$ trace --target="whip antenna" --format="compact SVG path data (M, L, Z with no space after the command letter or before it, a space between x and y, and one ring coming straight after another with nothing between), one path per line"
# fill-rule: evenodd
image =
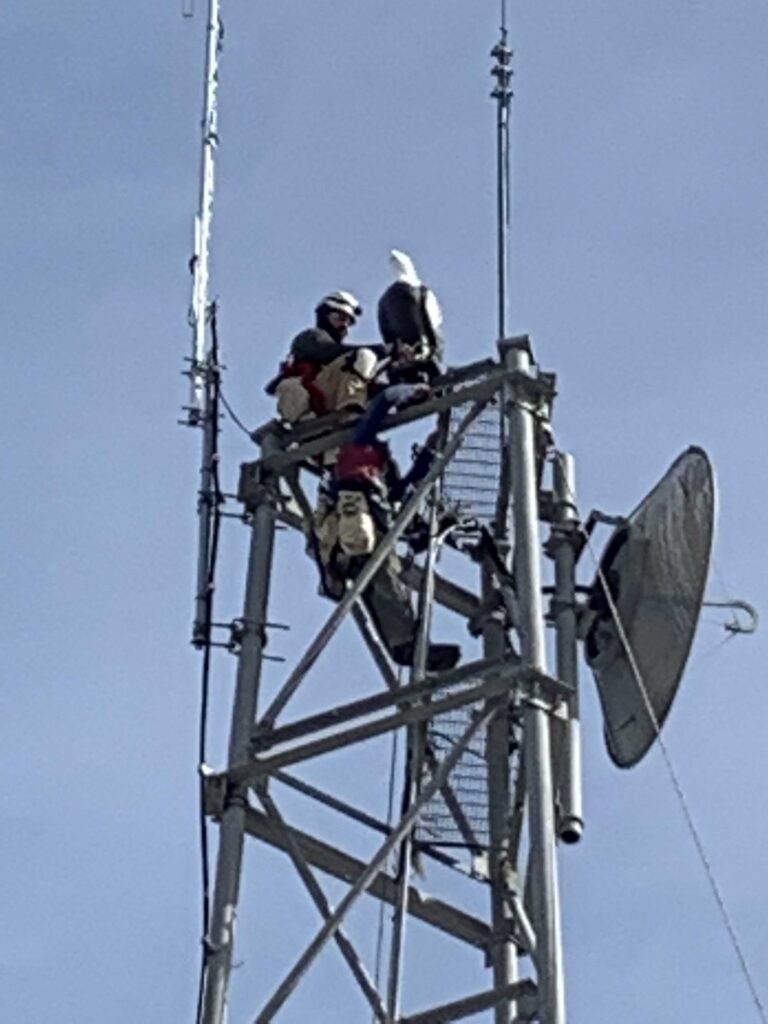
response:
M215 162L218 145L218 95L219 63L223 34L219 0L209 0L206 39L205 81L201 127L201 149L198 208L194 223L194 249L189 265L192 277L192 292L188 320L192 333L192 353L189 363L190 394L185 424L202 429L202 450L198 504L199 534L197 584L193 641L201 647L206 641L205 628L213 512L216 499L214 477L218 415L215 409L215 398L218 394L219 369L211 341L214 304L209 295L210 268L210 247L215 185Z
M507 5L506 0L501 1L501 21L499 41L490 53L495 60L491 73L497 82L491 96L497 103L496 143L497 147L497 265L498 287L498 338L503 339L507 332L508 286L508 265L510 222L510 112L512 95L511 82L513 72L511 66L513 52L508 45Z

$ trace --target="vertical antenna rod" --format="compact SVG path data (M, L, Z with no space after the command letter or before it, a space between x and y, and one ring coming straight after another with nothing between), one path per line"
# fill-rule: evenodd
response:
M506 0L501 1L501 24L499 41L490 53L496 62L491 72L497 83L491 95L497 102L497 126L496 131L497 153L497 263L498 285L498 339L503 340L507 334L509 233L510 227L510 109L513 94L510 85L513 72L511 68L512 51L508 45L507 12Z
M510 901L516 874L510 853L508 817L510 804L509 737L509 709L505 707L497 711L488 728L487 743L490 847L491 914L494 939L490 956L495 988L502 988L518 979L518 960L516 944L512 936ZM507 0L501 0L499 41L490 53L496 61L491 72L497 83L490 96L497 101L496 143L497 151L497 251L498 343L502 345L507 333L509 227L510 223L510 153L509 120L512 92L510 87L512 50L508 46ZM483 627L483 646L486 656L501 657L506 647L503 622L489 618ZM495 538L505 547L508 543L508 499L505 493L497 507ZM513 1000L502 1000L495 1006L494 1024L509 1024L516 1016L516 1006ZM493 593L490 570L484 565L482 576L484 598L489 601Z
M198 209L194 224L194 251L190 266L193 277L192 296L188 322L193 330L193 343L190 399L188 411L190 423L197 426L204 418L206 363L208 353L207 334L207 318L209 307L209 281L210 243L215 183L215 155L218 144L217 121L218 64L223 34L219 0L208 0L208 14L203 115L201 124L202 138Z
M217 115L218 67L223 33L220 12L220 0L209 0L206 45L205 79L198 211L194 223L194 250L190 265L193 278L192 296L188 319L193 332L193 346L190 372L190 399L186 408L188 425L202 427L203 437L198 508L199 530L197 581L193 642L202 646L207 640L205 628L210 551L210 528L213 505L216 498L213 492L215 440L218 427L212 401L214 378L219 369L211 362L211 346L208 339L212 306L209 295L209 256L215 180L215 155L218 144Z

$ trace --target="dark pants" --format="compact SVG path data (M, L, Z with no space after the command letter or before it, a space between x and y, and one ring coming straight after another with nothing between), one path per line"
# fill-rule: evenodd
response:
M399 577L400 561L396 554L391 554L364 592L363 600L388 651L392 655L395 649L414 645L416 634L416 619L413 611L409 589Z

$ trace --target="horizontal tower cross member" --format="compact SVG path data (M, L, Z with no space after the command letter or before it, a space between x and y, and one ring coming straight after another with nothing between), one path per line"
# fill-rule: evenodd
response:
M387 417L382 424L382 430L392 429L447 410L476 401L487 403L500 389L505 382L522 384L524 375L493 363L493 368L481 379L438 395L430 400L410 406ZM352 439L357 422L357 418L348 423L341 423L337 429L330 428L329 432L301 441L302 432L294 429L283 438L288 444L295 443L295 447L285 448L266 457L256 464L245 464L241 484L241 500L247 500L248 477L256 465L274 471L282 472L289 466L309 460L331 448L337 447ZM537 391L551 398L553 392L550 381L543 376L539 381L527 377L524 382L529 391ZM254 438L259 438L276 428L273 421L253 433ZM322 420L317 420L317 426L311 422L311 431L323 430Z
M539 673L522 672L518 658L513 656L509 658L492 659L488 658L464 664L433 678L425 679L408 686L358 699L283 725L273 729L258 726L253 734L254 745L261 749L273 746L343 724L353 719L388 711L397 706L402 712L411 705L421 703L425 697L438 698L446 696L445 692L451 687L473 680L478 680L503 672L510 681L519 676L527 681L539 681Z
M470 689L454 694L428 705L417 706L397 714L301 745L230 769L226 776L231 783L251 782L278 769L378 736L413 722L423 721L431 717L505 692L510 684L506 679L497 677L489 679ZM215 783L220 776L211 776Z
M486 949L490 939L490 930L485 923L462 910L431 896L426 899L417 888L412 887L409 892L408 906L411 915L429 925L482 951ZM292 835L310 865L339 880L354 884L366 869L366 863L304 832L289 826ZM250 807L246 812L246 831L249 835L287 853L285 844L265 814ZM396 880L382 870L375 877L368 890L371 895L393 906L396 902L398 889Z
M516 1002L518 1006L516 1022L534 1020L536 1011L536 985L531 981L526 979L509 984L502 988L497 988L439 1006L429 1010L405 1017L400 1017L397 1024L443 1024L465 1018L494 1007L503 1001Z

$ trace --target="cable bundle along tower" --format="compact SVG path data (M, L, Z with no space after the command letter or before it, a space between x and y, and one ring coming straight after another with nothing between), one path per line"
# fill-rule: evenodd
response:
M265 698L262 685L272 581L281 556L274 543L278 528L312 532L312 504L307 492L315 459L351 439L353 422L338 413L287 428L274 420L253 433L260 456L242 466L237 496L251 535L242 613L230 626L237 666L226 767L206 772L204 734L200 742L203 813L217 825L218 843L211 909L206 914L198 1024L225 1024L243 860L251 840L282 851L317 912L317 929L283 978L260 978L263 1002L249 1020L300 1019L288 1010L303 977L329 943L336 945L372 1019L387 1024L435 1024L484 1013L498 1023L566 1024L558 874L558 851L582 836L578 644L585 637L589 662L603 694L609 754L635 764L657 735L678 684L702 600L710 547L713 484L706 456L693 448L680 459L632 518L578 517L573 456L554 448L550 426L556 378L538 367L529 336L507 337L511 54L503 2L501 36L492 53L497 107L498 339L494 356L448 371L434 382L429 399L388 416L388 429L438 417L439 452L369 559L314 637L292 624L302 653L275 693ZM214 306L209 297L209 249L213 198L221 21L218 0L209 0L200 197L193 261L191 393L187 422L203 429L197 598L193 641L210 658L217 515L222 500L217 465L219 380ZM397 733L406 739L400 816L386 822L319 785L311 776L317 760L334 751L365 751L367 742ZM403 578L416 594L419 621L410 677L401 679L360 597L421 514L428 525L426 551L404 567ZM409 926L419 920L434 936L434 942L453 941L487 969L487 984L456 999L416 1007L404 1006L403 981L408 972ZM371 656L369 670L381 679L378 692L291 718L290 705L346 618L353 620ZM328 837L288 823L279 804L287 789L368 829L376 848L366 861ZM392 910L388 964L378 984L346 927L349 911L365 896ZM447 608L480 643L480 656L439 674L425 670L434 610ZM425 900L413 871L416 863L457 869L461 885L483 890L485 913L469 913L452 890ZM592 588L577 587L575 568L598 520L617 527ZM670 604L669 658L648 662L643 628L660 592ZM671 543L682 553L677 564L689 585L678 598L666 578L649 594L638 583L651 569L663 576ZM437 558L449 536L466 570L461 584L443 574ZM681 527L674 539L657 526L675 502ZM334 908L325 892L324 878L343 881L347 890ZM546 627L554 630L554 669L547 667ZM452 526L441 530L438 508L452 508ZM701 492L693 507L687 499L694 476ZM440 990L438 959L429 965ZM633 655L625 632L640 639ZM551 565L552 584L544 583L544 564Z

